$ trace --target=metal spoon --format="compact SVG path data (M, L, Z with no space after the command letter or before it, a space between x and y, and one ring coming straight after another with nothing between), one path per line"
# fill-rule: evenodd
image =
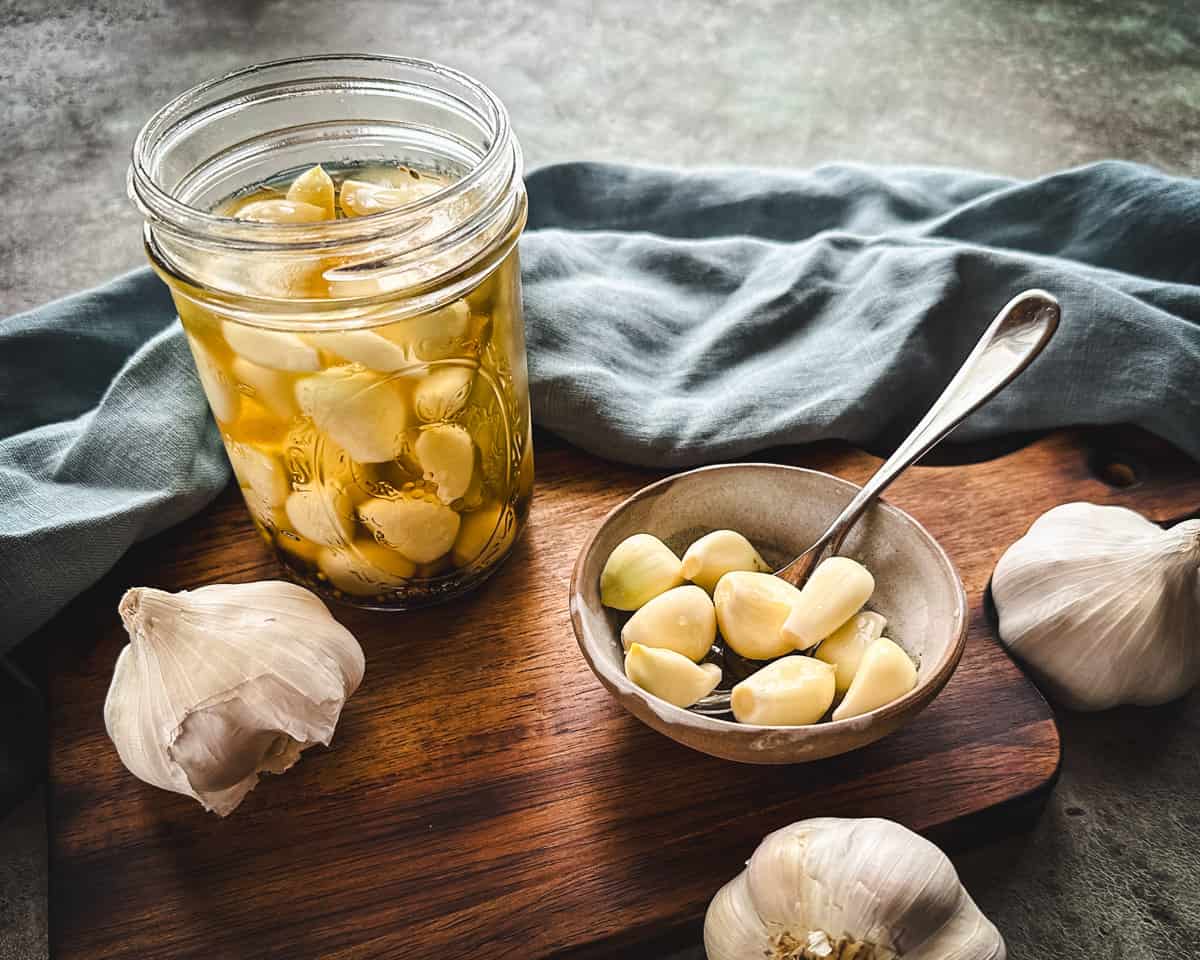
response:
M920 422L834 520L826 531L805 551L774 574L801 588L822 559L839 553L847 534L866 509L902 471L919 460L966 418L1018 376L1042 350L1058 327L1061 311L1057 299L1042 290L1029 290L1014 297L998 314L941 395ZM701 714L718 714L730 711L730 692L717 691L695 704L691 709Z

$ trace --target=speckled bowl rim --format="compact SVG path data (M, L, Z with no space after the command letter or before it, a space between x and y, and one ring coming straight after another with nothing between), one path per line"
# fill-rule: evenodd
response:
M628 505L659 495L667 487L683 478L706 472L736 469L810 474L844 488L848 501L861 488L850 481L822 471L768 462L711 464L667 476L638 490L609 511L581 547L573 568L570 586L570 618L580 651L592 672L612 694L629 694L640 700L664 721L714 733L741 736L774 732L792 733L797 740L833 738L839 733L911 718L938 695L956 668L964 651L969 622L967 597L961 576L941 545L915 518L881 498L872 509L880 509L912 527L931 547L945 575L954 586L953 639L927 676L905 695L868 713L841 720L794 726L746 724L702 715L674 705L645 691L630 681L623 671L607 663L594 660L585 641L586 630L582 622L579 579L586 560L599 536Z

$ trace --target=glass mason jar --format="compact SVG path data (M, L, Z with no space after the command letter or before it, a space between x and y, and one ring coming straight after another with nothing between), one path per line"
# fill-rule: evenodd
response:
M369 56L325 56L254 66L195 87L157 111L136 138L129 178L129 193L145 217L144 241L152 265L170 288L205 391L253 520L292 578L328 596L369 607L400 609L445 600L480 584L508 554L528 514L534 478L517 240L527 218L520 151L503 106L488 89L461 73L425 61Z

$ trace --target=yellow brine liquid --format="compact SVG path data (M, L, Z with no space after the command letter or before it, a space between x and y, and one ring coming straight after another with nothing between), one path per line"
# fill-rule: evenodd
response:
M260 531L295 577L327 593L360 603L407 606L434 601L479 581L507 553L529 510L533 471L519 271L514 235L493 267L479 284L431 310L387 321L388 311L376 309L369 325L288 328L271 319L255 326L252 306L262 298L311 301L396 295L398 307L427 277L393 270L373 275L338 275L339 256L256 254L226 267L218 298L167 275L207 395L248 508ZM377 165L335 169L316 167L244 191L214 208L222 216L269 223L308 224L388 212L441 189L448 180L404 167ZM245 290L244 303L228 290Z

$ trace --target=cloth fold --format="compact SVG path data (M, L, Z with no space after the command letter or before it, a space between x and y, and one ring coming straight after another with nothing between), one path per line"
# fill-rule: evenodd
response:
M1028 181L951 170L830 165L807 171L739 169L689 171L575 162L543 168L529 175L530 223L521 245L534 422L603 457L670 468L738 456L769 446L836 437L867 447L903 433L928 407L1000 307L1019 290L1041 286L1063 302L1063 324L1044 354L1011 387L964 423L955 436L964 441L1073 424L1138 423L1200 459L1200 182L1111 160ZM0 652L27 635L110 568L130 545L196 512L228 482L227 464L166 290L148 269L0 322Z

